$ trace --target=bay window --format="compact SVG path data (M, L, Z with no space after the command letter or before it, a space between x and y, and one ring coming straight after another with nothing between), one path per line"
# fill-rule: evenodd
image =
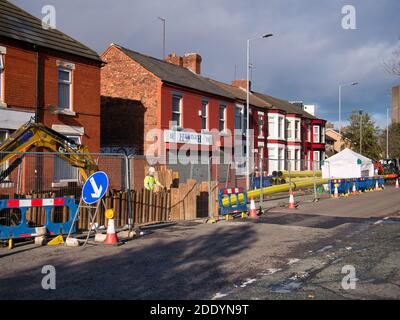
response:
M320 143L320 127L316 125L314 126L313 127L313 142L316 143Z

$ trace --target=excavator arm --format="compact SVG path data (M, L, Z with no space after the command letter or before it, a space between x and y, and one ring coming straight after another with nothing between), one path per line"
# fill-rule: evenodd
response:
M14 158L17 158L9 168L0 173L0 182L12 172L20 163L22 159L17 157L22 153L28 151L34 147L42 147L52 152L56 152L58 156L68 162L74 167L78 168L83 178L87 180L88 176L98 170L98 166L89 153L87 146L75 143L74 141L63 135L47 127L40 123L35 123L31 120L22 126L12 134L4 141L0 145L0 165Z

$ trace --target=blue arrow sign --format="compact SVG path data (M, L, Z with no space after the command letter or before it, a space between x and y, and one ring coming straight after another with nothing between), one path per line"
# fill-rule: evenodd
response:
M87 204L92 204L96 202L102 198L106 192L108 187L109 183L108 177L106 173L102 171L99 171L92 174L87 180L84 185L82 189L82 195L83 201Z

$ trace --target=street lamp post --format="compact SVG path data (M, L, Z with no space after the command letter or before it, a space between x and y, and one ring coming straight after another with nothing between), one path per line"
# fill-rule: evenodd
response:
M339 87L339 134L341 134L341 117L342 99L342 87L347 86L355 86L359 84L358 82L351 82L353 83L345 84L340 84Z
M161 17L159 17L157 18L163 22L163 51L162 56L163 54L162 59L166 58L165 57L166 45L166 19Z
M389 159L389 108L387 108L386 123L386 158Z
M363 112L360 108L359 112L360 118L360 154L362 154L362 128L363 122L362 124L363 118L362 120L363 115L362 114Z
M249 85L250 77L250 42L254 40L266 38L271 37L274 35L272 34L265 34L264 36L252 39L248 39L247 42L247 57L246 71L247 77L246 100L246 157L247 161L246 162L246 187L248 191L250 188L250 133L249 123L250 113L249 107L250 89L250 83Z

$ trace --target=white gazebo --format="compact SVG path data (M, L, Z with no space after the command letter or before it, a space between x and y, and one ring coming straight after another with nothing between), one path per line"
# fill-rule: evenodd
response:
M374 165L372 160L357 153L347 148L335 155L325 160L322 169L322 177L330 179L347 178L351 178L370 177L374 176Z

